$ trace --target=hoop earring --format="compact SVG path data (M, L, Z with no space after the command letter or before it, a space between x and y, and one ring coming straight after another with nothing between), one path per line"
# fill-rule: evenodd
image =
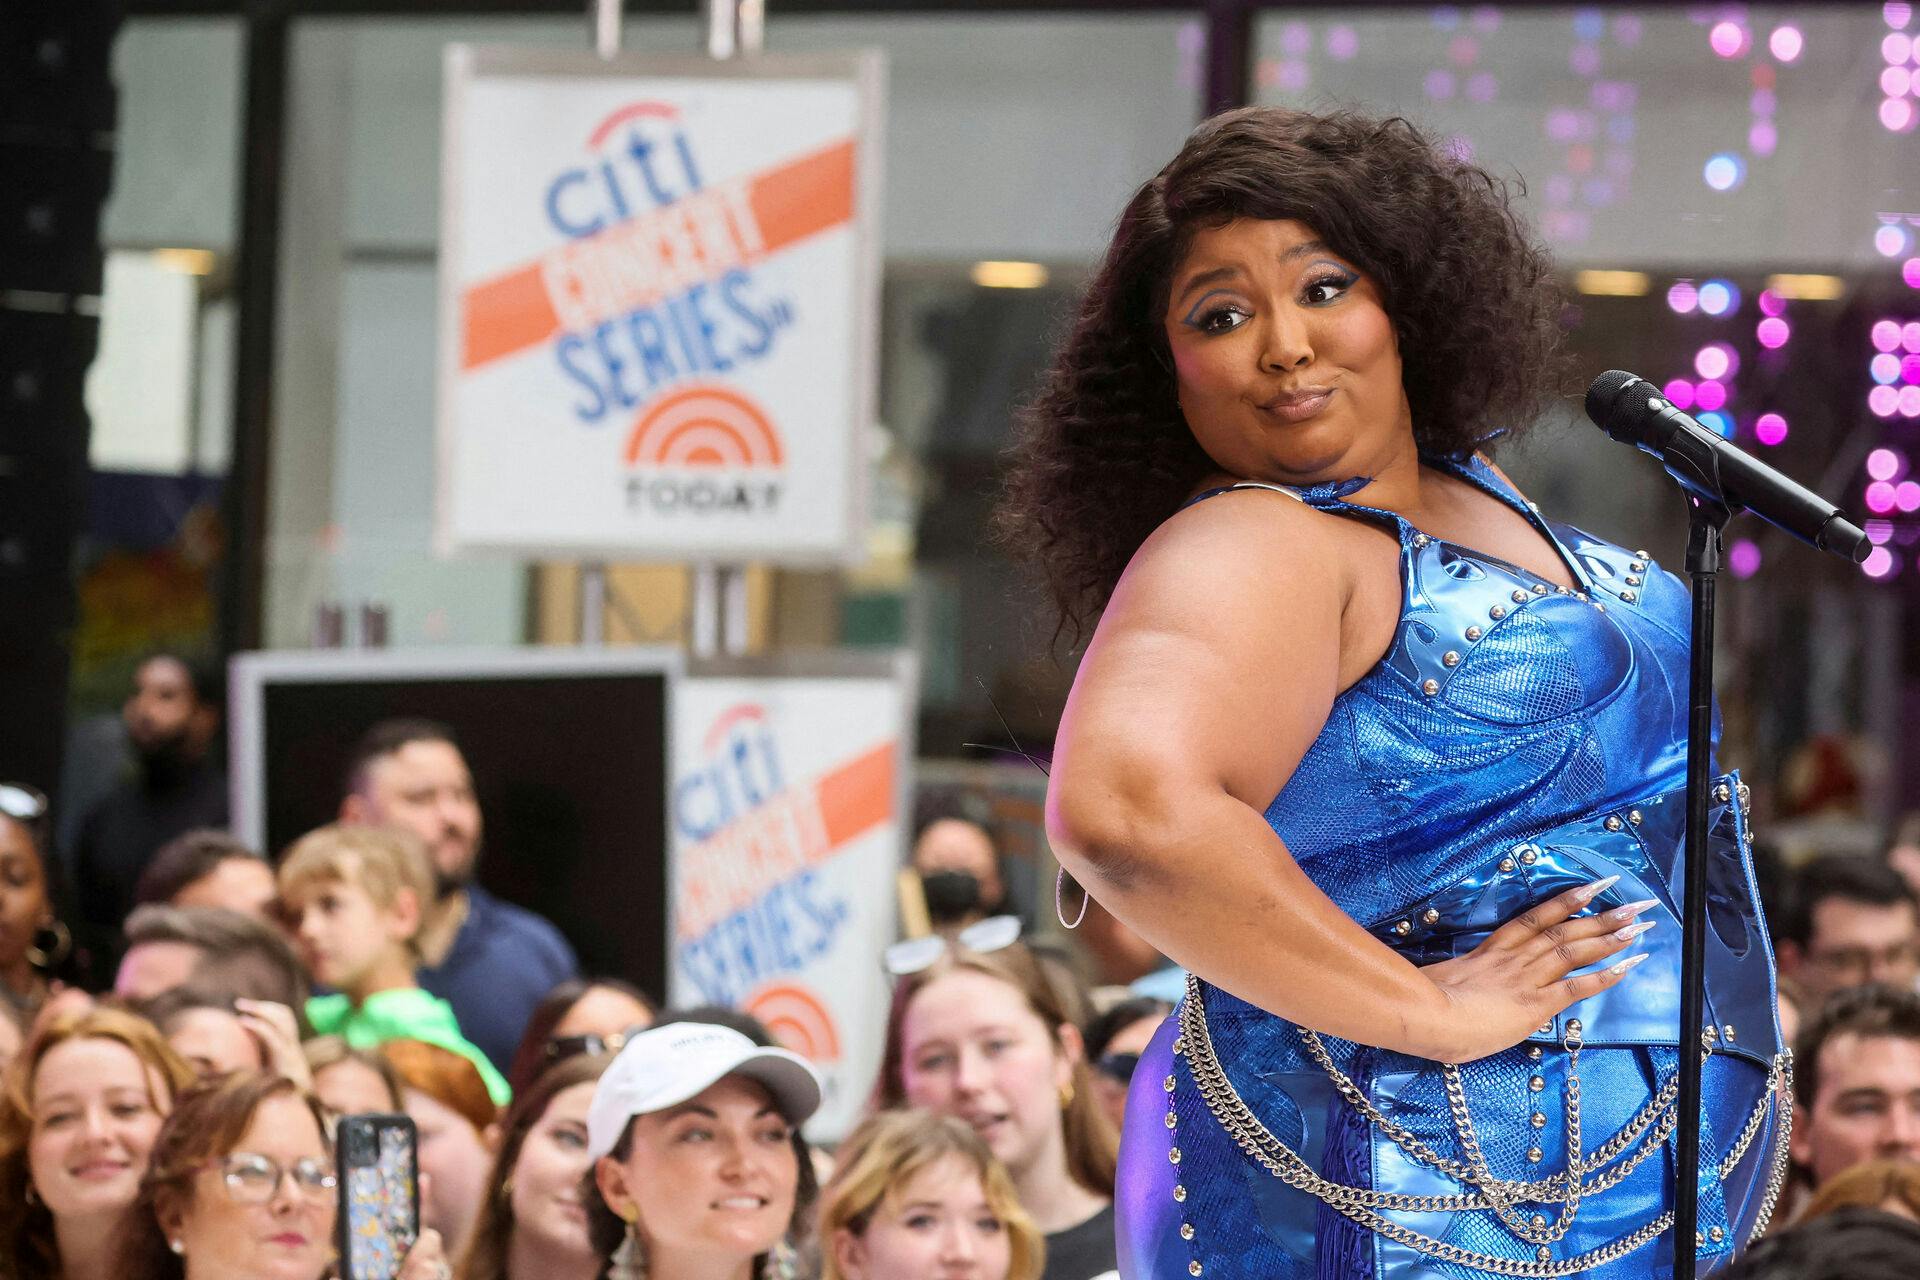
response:
M1066 930L1077 929L1084 920L1091 898L1090 892L1083 887L1083 899L1079 912L1071 923L1064 917L1063 898L1065 875L1064 868L1057 868L1055 902L1057 919Z
M31 966L44 971L52 969L63 963L71 954L74 945L71 932L64 922L56 918L43 925L37 930L24 952L25 957ZM43 934L51 934L51 946L42 945L40 941Z
M1070 1108L1075 1098L1076 1094L1072 1081L1068 1080L1062 1084L1059 1090L1060 1105L1063 1112Z

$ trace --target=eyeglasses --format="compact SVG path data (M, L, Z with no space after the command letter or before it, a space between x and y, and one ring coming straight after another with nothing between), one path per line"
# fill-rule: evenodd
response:
M553 1038L545 1045L545 1055L549 1063L556 1063L576 1056L618 1052L630 1039L647 1029L642 1025L604 1036L591 1033Z
M1121 1084L1129 1084L1137 1067L1140 1055L1132 1052L1116 1052L1102 1055L1094 1064L1096 1071Z
M1810 963L1834 975L1867 977L1873 974L1903 970L1920 962L1920 944L1907 942L1894 944L1884 949L1860 947L1811 952L1808 957Z
M883 953L883 966L888 973L897 977L920 972L930 967L952 947L981 954L1004 949L1019 940L1022 930L1020 918L1010 915L1000 915L987 918L958 931L950 942L944 935L936 934L903 940L887 947Z
M48 813L49 799L43 792L26 784L0 782L0 812L21 822L32 823L40 821Z
M337 1186L337 1180L329 1163L309 1157L300 1158L287 1167L268 1156L254 1153L233 1153L218 1165L229 1195L235 1202L245 1204L264 1204L273 1199L284 1177L291 1177L297 1192L309 1202L320 1203L329 1200Z

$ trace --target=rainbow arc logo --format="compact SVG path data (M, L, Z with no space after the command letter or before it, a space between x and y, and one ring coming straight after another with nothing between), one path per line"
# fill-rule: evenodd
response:
M624 453L628 467L703 469L778 469L785 464L782 438L765 412L748 397L730 387L707 384L684 388L650 406L631 430Z

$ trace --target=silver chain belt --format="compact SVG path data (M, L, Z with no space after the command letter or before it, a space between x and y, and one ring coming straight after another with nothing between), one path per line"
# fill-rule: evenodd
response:
M1576 1257L1552 1261L1549 1245L1562 1239L1572 1224L1581 1198L1610 1189L1665 1143L1677 1121L1677 1073L1636 1116L1588 1159L1579 1148L1577 1038L1566 1043L1574 1065L1568 1088L1568 1170L1537 1181L1498 1179L1488 1169L1467 1107L1463 1082L1455 1064L1442 1064L1450 1107L1467 1163L1444 1158L1378 1110L1353 1081L1336 1067L1316 1033L1299 1028L1308 1051L1344 1099L1413 1159L1478 1191L1442 1196L1381 1192L1330 1181L1271 1133L1233 1087L1213 1050L1199 980L1190 974L1179 1014L1180 1034L1173 1048L1187 1058L1197 1088L1210 1113L1244 1152L1289 1186L1306 1192L1355 1223L1426 1255L1500 1275L1565 1278L1625 1255L1670 1229L1675 1219L1671 1209L1624 1237ZM1774 1057L1764 1092L1717 1171L1723 1179L1741 1162L1778 1097L1782 1115L1766 1187L1751 1239L1766 1230L1786 1174L1792 1117L1790 1052ZM1459 1212L1492 1209L1516 1236L1538 1247L1535 1260L1512 1259L1463 1249L1393 1222L1378 1212ZM1511 1206L1516 1203L1560 1203L1565 1206L1557 1221L1523 1220ZM1600 1172L1651 1126L1647 1139L1625 1162Z

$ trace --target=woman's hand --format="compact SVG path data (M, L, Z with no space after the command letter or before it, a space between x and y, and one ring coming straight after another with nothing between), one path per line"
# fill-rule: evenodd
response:
M422 1231L395 1274L395 1280L450 1280L454 1270L446 1257L441 1235L431 1227Z
M1429 1055L1451 1062L1466 1062L1511 1048L1574 1003L1617 984L1645 955L1637 954L1599 971L1568 977L1572 971L1591 966L1623 950L1654 922L1635 922L1635 917L1657 903L1651 900L1627 904L1601 914L1575 919L1575 915L1618 879L1611 877L1567 891L1543 902L1496 930L1469 954L1420 969L1439 987L1448 1004L1441 1053Z
M235 1015L261 1046L267 1069L294 1082L309 1092L313 1087L312 1075L299 1039L297 1022L293 1012L288 1006L274 1002L237 998L234 1002Z

